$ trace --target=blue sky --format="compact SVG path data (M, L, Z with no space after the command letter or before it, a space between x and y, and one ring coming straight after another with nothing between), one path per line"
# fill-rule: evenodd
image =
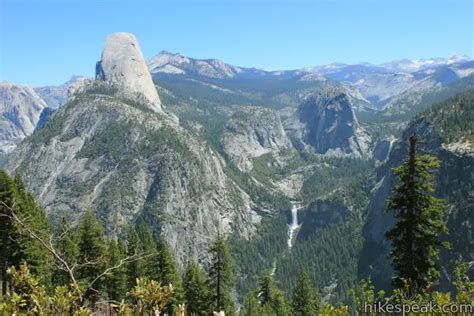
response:
M102 0L0 0L0 79L33 86L63 83L73 74L93 76L95 63L99 58L106 34L118 31L132 32L137 36L146 59L163 50L178 52L194 58L218 58L235 65L275 69L291 69L337 62L354 63L364 61L376 63L403 58L443 57L455 52L474 55L474 0L401 0L397 1L377 0L327 0L323 1L297 0L188 1Z

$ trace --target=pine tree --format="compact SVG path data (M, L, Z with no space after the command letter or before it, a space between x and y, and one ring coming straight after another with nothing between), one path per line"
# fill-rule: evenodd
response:
M106 242L102 226L97 220L92 212L86 212L84 216L79 224L77 233L79 252L79 261L82 266L78 271L78 277L83 286L87 290L84 297L94 302L98 299L98 294L104 290L105 285L104 278L98 279L90 290L88 287L91 282L101 274L105 270L107 259Z
M249 292L247 295L240 313L241 316L249 316L260 315L264 316L265 314L255 292Z
M312 285L308 275L306 271L302 270L299 275L294 291L292 299L292 315L299 316L303 316L318 315L319 305L319 297L315 289Z
M49 252L38 240L34 239L24 227L19 227L19 235L16 240L19 246L19 251L17 254L16 264L18 265L23 261L27 262L30 270L38 277L42 284L47 287L51 287L51 277L53 258ZM17 188L18 196L15 208L27 227L43 240L48 240L51 234L49 222L43 209L38 206L33 196L27 191L19 172L15 172L14 180Z
M438 234L448 231L443 221L444 200L434 197L434 189L435 185L433 171L439 167L439 161L434 157L427 155L416 157L416 136L411 136L409 140L409 157L403 164L393 170L399 178L399 184L394 187L392 196L388 201L388 210L393 211L396 221L395 226L385 234L392 241L390 256L394 270L394 275L392 282L395 289L409 290L412 294L427 288L429 284L439 278L439 271L437 265L440 243Z
M56 233L56 237L57 237L55 245L57 250L62 258L69 264L73 264L77 262L79 254L79 249L75 237L74 232L71 228L69 222L64 218L62 218L59 223ZM53 276L53 283L56 285L66 285L71 283L70 276L69 274L58 266L54 271Z
M207 277L200 267L194 262L191 262L187 267L184 277L184 283L186 306L186 310L189 315L202 316L212 315L211 300L211 293L209 288L208 281Z
M167 285L171 284L173 286L174 294L169 306L168 305L167 313L174 316L177 305L184 302L184 291L181 277L180 276L176 267L176 265L171 253L166 243L163 238L159 238L158 240L156 249L157 253L155 260L157 280L161 282L163 285Z
M263 275L259 279L257 293L257 297L263 309L263 313L267 314L269 313L273 315L281 316L285 316L290 314L290 309L281 290L277 287L273 278L271 274L268 273Z
M144 276L158 281L160 277L157 270L156 266L157 256L156 258L157 250L157 246L151 234L148 226L144 220L140 218L137 223L137 227L136 231L138 238L140 242L139 248L139 252L144 255L144 258L138 261L138 264L141 265L140 270Z
M112 300L119 302L125 297L127 290L127 282L126 267L122 266L118 268L113 270L106 278L106 284L108 297ZM124 253L126 250L125 245L117 243L115 240L110 240L108 250L108 258L107 262L109 267L113 267L118 266L120 262L124 257Z
M143 270L143 266L141 260L133 260L128 263L126 267L127 269L127 289L130 290L136 285L137 279L146 276ZM130 226L127 232L127 256L131 257L141 255L140 239L134 228Z
M211 261L211 265L209 273L210 285L213 292L213 308L217 311L224 311L226 315L233 315L235 311L234 303L231 296L235 282L235 277L233 261L229 251L226 239L219 234L210 247Z
M129 233L131 240L130 246L136 250L131 249L129 251L144 255L144 258L139 260L134 264L132 262L132 267L138 268L138 273L131 273L141 277L143 276L158 281L165 286L172 284L174 293L166 312L171 315L175 314L176 309L178 304L184 302L184 292L181 278L176 267L176 265L171 253L165 241L161 238L155 243L151 234L148 225L141 217L137 222L136 234L132 229Z
M1 219L0 224L1 246L0 254L2 266L2 294L5 295L8 287L7 282L6 269L10 266L19 266L23 261L27 262L32 271L36 274L44 285L49 286L51 279L52 257L45 247L37 240L32 237L30 232L34 232L39 237L45 240L50 237L50 228L45 213L36 203L32 195L27 192L19 173L16 173L14 180L3 169L0 173L0 211ZM13 212L23 223L22 225L12 218Z
M265 305L271 303L273 298L273 293L276 287L274 283L273 277L269 274L265 274L261 276L260 277L258 281L258 289L257 296L259 300L261 305Z
M0 215L2 216L0 222L1 244L1 254L0 252L2 268L2 296L5 296L8 288L7 270L9 266L13 264L13 254L15 253L17 246L14 241L15 239L13 235L16 234L15 225L9 216L11 216L11 210L14 206L16 198L15 198L18 194L16 186L13 180L5 170L0 170Z

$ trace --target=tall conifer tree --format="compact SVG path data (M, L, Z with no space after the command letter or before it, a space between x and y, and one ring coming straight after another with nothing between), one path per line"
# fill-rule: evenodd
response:
M232 299L232 293L235 283L235 278L234 265L228 247L226 239L221 235L219 234L213 242L210 247L211 261L211 265L209 273L210 285L213 292L213 306L216 311L225 311L225 315L233 315L235 311L234 303Z
M394 187L392 196L388 201L388 210L394 213L396 222L393 228L386 233L387 238L391 240L392 246L390 257L395 272L392 282L393 288L408 290L413 293L427 288L429 284L439 278L439 272L437 264L440 244L439 234L448 231L443 221L444 200L434 197L435 184L433 172L441 165L435 157L427 155L417 156L416 151L417 136L412 135L409 139L409 157L403 164L393 170L399 178L399 183Z
M211 315L212 313L211 293L210 291L207 277L200 267L195 263L195 262L191 262L187 267L184 277L184 283L186 306L186 310L189 315L202 316Z
M129 290L133 288L136 284L138 278L144 277L143 265L141 260L133 260L128 263L126 269L127 267L127 289ZM134 228L130 226L127 232L127 256L131 257L140 255L141 253L140 240L137 233Z
M286 316L290 314L290 309L281 290L277 287L273 278L271 274L267 273L260 277L258 282L257 297L263 310L263 313L270 315L282 316Z
M126 266L120 266L112 271L106 278L107 293L110 299L119 302L125 297L127 290L127 283ZM108 250L108 258L107 263L109 267L114 267L119 266L120 261L123 259L125 254L124 251L126 251L125 246L118 243L114 240L110 240Z
M293 293L291 306L292 310L292 315L299 316L307 316L318 315L319 305L319 297L317 293L315 288L312 286L311 281L306 271L301 270Z
M102 226L97 220L93 213L89 211L84 216L79 224L77 233L79 254L79 261L82 265L81 269L78 270L78 276L82 284L86 287L106 269L107 261L106 239L105 238ZM96 281L92 289L88 289L84 296L94 302L98 299L98 292L105 290L105 277Z
M14 244L15 225L13 220L8 216L11 216L11 210L14 206L17 194L18 194L16 186L13 180L5 170L0 170L0 215L3 215L0 219L0 228L1 248L0 253L2 274L1 272L2 284L2 295L5 296L8 288L7 270L9 266L13 264L13 255L15 252L18 245Z
M8 287L7 284L6 269L10 266L19 266L22 261L27 262L31 270L37 275L44 285L49 286L51 281L52 257L45 247L37 240L31 237L31 232L46 241L50 234L50 230L48 221L44 212L36 203L32 195L28 193L24 185L20 174L16 172L14 180L3 169L0 174L0 239L1 237L0 255L2 267L2 294L6 293ZM24 224L21 224L12 218L13 214Z
M141 266L140 269L143 275L151 279L158 280L160 277L158 273L157 264L157 246L153 238L149 228L145 221L141 217L137 223L137 227L136 231L139 241L139 248L138 250L144 257L137 262Z
M171 284L173 286L174 294L173 298L168 306L167 313L171 315L175 313L177 305L184 302L184 291L181 277L180 276L176 267L176 264L170 251L166 243L162 237L160 237L157 242L157 249L156 247L157 254L155 260L157 280L161 282L163 285L167 285Z

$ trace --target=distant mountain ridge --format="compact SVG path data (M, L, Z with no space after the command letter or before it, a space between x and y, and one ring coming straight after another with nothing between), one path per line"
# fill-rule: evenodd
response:
M60 85L51 85L39 87L34 88L35 92L46 102L49 107L56 109L65 102L67 98L70 93L70 89L74 89L83 84L91 78L81 76L73 75L68 81Z
M189 57L178 53L174 53L167 51L162 51L147 61L148 68L152 74L159 72L177 74L184 74L193 72L201 75L223 79L245 74L276 75L280 75L286 73L317 73L323 75L334 73L342 69L347 68L354 70L362 70L374 72L409 73L445 66L473 61L473 58L464 54L453 54L449 57L443 58L413 59L403 59L395 60L379 64L374 64L367 62L362 62L354 64L340 63L335 63L298 69L276 70L268 70L260 68L236 66L226 63L219 59L198 59Z
M163 51L146 61L151 74L162 73L186 75L196 75L218 79L225 79L237 77L260 76L284 76L308 73L303 70L282 70L272 71L250 67L241 67L228 64L218 59L197 59L185 56L178 53L172 53L167 51Z
M149 59L147 63L152 75L164 74L190 77L209 78L220 80L253 79L257 78L261 80L295 78L301 81L323 81L328 79L339 82L361 100L367 101L367 104L374 108L380 108L401 95L415 91L426 90L439 85L446 85L474 73L474 63L468 55L455 54L447 58L416 59L412 60L404 59L389 62L378 65L374 65L367 62L356 64L333 63L328 65L292 70L267 70L234 66L217 59L196 59L164 51Z
M361 63L353 65L338 63L302 69L275 71L235 66L226 63L218 59L195 59L180 54L163 51L145 62L156 85L167 87L169 82L176 86L176 81L183 81L180 85L184 84L209 93L232 94L234 99L245 103L254 102L260 104L264 103L278 106L297 106L318 87L336 84L344 87L353 107L361 111L385 109L397 109L402 102L405 112L411 112L409 100L415 100L424 94L458 81L474 73L474 62L470 56L455 54L447 58L415 59L403 59L376 65ZM72 92L82 87L92 79L80 76L73 76L69 81L61 85L34 88L37 97L49 107L57 108L64 103ZM157 98L149 81L146 93L153 99ZM4 127L1 137L11 139L15 137L12 133L7 133ZM9 144L9 152L15 147L15 142ZM0 150L5 151L5 144ZM4 102L12 102L13 98ZM14 107L18 105L8 104Z
M406 58L402 59L394 60L378 64L374 64L369 62L362 62L354 64L341 63L335 62L330 64L311 67L305 69L322 73L329 73L342 68L352 66L360 66L378 70L379 71L385 70L389 72L396 72L409 73L436 67L471 61L473 60L473 58L465 54L454 53L448 57L444 57L413 59Z
M440 66L449 65L457 63L462 63L472 61L472 59L469 55L455 53L450 56L446 58L440 58L418 59L402 59L388 62L377 65L390 71L407 72L414 72Z

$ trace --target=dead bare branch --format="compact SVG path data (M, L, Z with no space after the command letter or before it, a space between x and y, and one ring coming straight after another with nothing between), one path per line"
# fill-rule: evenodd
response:
M20 225L30 237L38 241L53 257L57 263L59 263L58 267L69 275L73 286L78 292L81 304L83 303L83 294L87 291L93 291L97 292L97 290L93 288L94 284L100 279L118 269L126 264L150 257L155 256L156 252L135 254L121 259L116 265L107 268L93 279L86 287L81 289L85 292L80 291L81 287L75 275L75 271L86 266L95 266L105 258L103 257L93 261L87 261L79 263L77 262L71 263L67 262L55 248L54 243L55 239L53 234L50 235L47 241L42 238L39 233L35 232L28 224L25 219L20 218L16 213L14 204L11 208L2 201L0 203L9 210L11 214L0 214L0 217L6 217ZM65 233L60 236L64 238Z

